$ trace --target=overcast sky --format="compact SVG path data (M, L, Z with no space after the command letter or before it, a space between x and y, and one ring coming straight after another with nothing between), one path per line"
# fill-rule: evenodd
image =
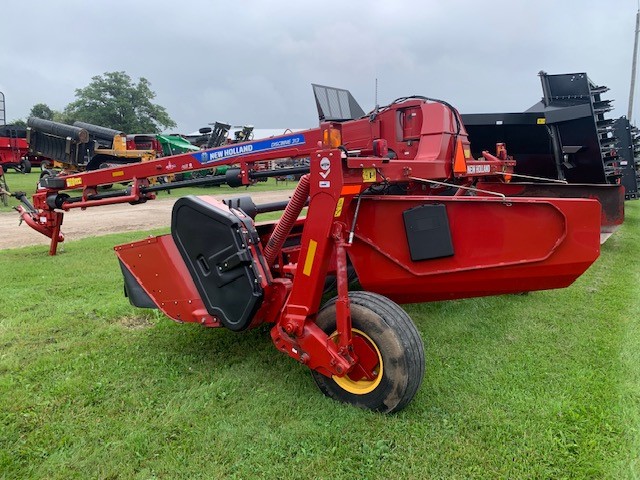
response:
M593 82L611 87L605 98L615 99L613 117L627 114L637 0L534 0L313 1L251 1L184 0L180 2L103 0L3 1L0 90L6 95L7 121L26 117L33 104L42 102L59 111L74 99L75 89L86 86L93 76L110 71L125 71L135 80L144 76L157 94L155 102L165 107L182 133L190 132L216 120L265 128L306 128L318 125L310 83L349 88L366 112L374 106L376 77L380 105L402 96L417 94L448 100L463 113L524 111L542 97L538 72L559 73L587 72ZM636 113L640 108L640 98L636 98Z

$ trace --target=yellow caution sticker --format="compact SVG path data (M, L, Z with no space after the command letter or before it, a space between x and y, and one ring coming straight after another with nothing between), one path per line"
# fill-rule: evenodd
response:
M364 168L362 172L363 183L364 182L375 182L376 180L376 169L374 168Z
M538 125L542 125L546 124L546 118L542 117L544 118L537 118L537 123Z
M124 176L124 171L116 171L112 172L112 177L119 177Z
M344 197L340 197L337 203L336 208L334 213L334 217L338 217L341 215L343 207L344 201Z
M74 177L76 178L72 177L66 179L66 187L69 188L77 186L82 185L82 178Z
M310 240L304 265L303 270L303 275L310 276L313 264L317 246L317 242L313 240Z

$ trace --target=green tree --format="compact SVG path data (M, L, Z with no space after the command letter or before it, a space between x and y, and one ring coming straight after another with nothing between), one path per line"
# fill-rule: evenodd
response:
M107 72L100 76L94 76L88 86L75 91L76 100L68 105L63 112L63 117L68 120L81 121L115 129L128 133L159 133L164 129L177 126L162 106L152 103L155 93L151 90L149 81L142 77L136 85L124 71L119 72Z
M55 112L46 104L42 103L38 103L33 106L30 112L29 116L37 117L48 120L53 120Z
M8 121L8 125L13 125L17 126L26 127L27 126L26 122L22 119L16 119L9 122Z
M68 114L66 111L59 111L55 110L53 113L53 117L52 120L59 123L73 124L73 120Z

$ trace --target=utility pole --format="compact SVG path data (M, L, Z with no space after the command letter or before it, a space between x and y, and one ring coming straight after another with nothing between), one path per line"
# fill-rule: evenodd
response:
M0 92L0 126L2 126L6 125L6 114L5 101L5 97L3 92Z
M635 35L632 64L631 81L628 112L627 118L631 123L632 119L633 104L635 88L636 66L637 60L638 36L640 29L640 9L637 11L636 18Z

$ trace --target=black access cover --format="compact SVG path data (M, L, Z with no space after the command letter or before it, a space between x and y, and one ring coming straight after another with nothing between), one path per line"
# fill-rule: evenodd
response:
M225 327L235 331L245 330L250 324L263 299L263 292L256 274L253 256L248 248L248 242L258 242L258 237L250 220L243 220L225 207L218 208L195 196L188 196L179 199L174 205L172 215L172 237L191 275L206 308L209 314L218 318Z
M406 234L412 261L416 261L446 257L453 256L454 252L446 209L445 205L424 205L404 211L403 214Z

